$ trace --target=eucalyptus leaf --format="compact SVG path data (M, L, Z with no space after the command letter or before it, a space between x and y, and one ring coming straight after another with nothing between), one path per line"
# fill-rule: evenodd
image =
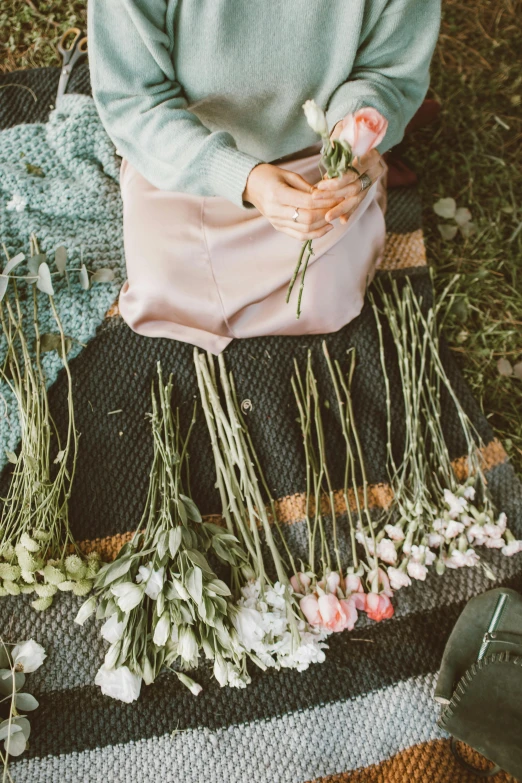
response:
M3 644L0 644L0 668L5 670L9 670L11 666L10 658L6 648Z
M62 245L56 248L54 258L56 267L58 271L62 274L64 274L66 270L67 258L67 251L66 247Z
M12 673L10 669L2 669L0 672L0 694L4 696L12 695L13 690L13 686ZM23 686L25 682L25 675L21 672L15 672L15 682L14 680L15 691L19 691Z
M177 527L169 531L169 549L171 557L174 559L178 551L181 544L182 536L182 532L180 527Z
M203 589L203 583L202 572L199 567L196 566L189 569L186 574L185 587L196 604L200 603L202 599Z
M8 720L4 720L0 725L0 741L5 739L9 736L22 731L21 727L12 722L10 725Z
M113 270L108 268L103 268L98 270L92 275L91 279L91 283L107 283L112 282L115 278L115 274Z
M190 519L195 522L202 523L202 518L198 508L192 499L182 494L179 496L185 507L189 518Z
M4 745L5 748L11 756L18 756L22 754L25 750L27 745L27 741L22 731L21 730L5 740Z
M50 271L46 261L39 265L38 274L38 279L36 284L38 289L44 293L48 294L50 296L54 296L54 291Z
M444 224L438 224L437 228L441 236L445 241L449 241L453 240L456 236L458 231L458 226L454 225Z
M86 268L85 264L81 264L80 273L79 275L81 287L85 290L89 290L90 286L89 276Z
M182 603L179 608L181 613L183 617L184 622L190 625L194 624L194 615L192 607L192 604Z
M9 275L9 273L25 259L25 255L22 253L16 254L16 256L9 260L4 269L2 275Z
M16 725L20 726L24 735L25 739L28 740L31 732L31 728L29 720L25 716L21 716L14 718Z
M39 704L35 697L28 693L17 693L15 697L15 704L18 711L27 712L31 711L38 708Z
M457 206L455 200L452 198L442 198L436 202L433 206L434 212L440 217L448 219L454 218L457 210Z

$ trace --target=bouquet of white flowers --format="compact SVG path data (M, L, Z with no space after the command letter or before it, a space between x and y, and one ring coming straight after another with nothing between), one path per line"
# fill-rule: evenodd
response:
M206 357L195 350L194 355L202 403L211 439L224 518L230 535L239 539L248 555L247 560L234 569L232 581L234 598L237 602L233 620L239 640L254 662L263 668L268 667L306 669L310 663L324 661L323 641L327 634L308 625L301 613L284 564L273 535L272 526L279 528L276 511L239 406L232 376L227 373L223 357L219 356L219 382L216 375L213 358L210 354ZM296 575L296 567L282 533L280 537L292 573ZM276 581L272 580L266 571L275 571Z
M153 385L151 423L154 442L154 455L145 510L139 527L131 541L123 546L114 562L102 566L96 578L94 595L81 607L75 622L82 624L92 614L105 621L100 633L110 644L102 667L95 678L103 693L130 702L139 696L142 678L146 684L152 683L163 668L169 668L196 695L202 688L183 672L197 668L201 652L214 663L214 672L221 685L241 685L246 678L245 653L238 640L233 621L235 613L229 599L231 590L215 573L207 558L211 555L226 566L238 567L247 559L237 540L221 527L203 520L188 491L187 449L195 413L185 438L181 434L178 410L174 416L171 407L172 377L165 386L158 363L158 400Z

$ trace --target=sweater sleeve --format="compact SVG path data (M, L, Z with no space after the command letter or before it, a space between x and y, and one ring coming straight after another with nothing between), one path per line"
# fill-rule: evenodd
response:
M354 65L348 79L333 92L327 105L326 114L330 131L345 115L367 106L377 109L388 121L387 133L377 149L382 154L402 140L406 126L422 103L430 84L430 65L439 32L441 13L441 0L387 0L375 17L359 46Z
M94 101L107 132L122 155L147 179L158 188L206 196L221 196L244 208L252 207L241 199L249 173L261 160L238 150L232 135L225 131L212 132L187 108L188 102L176 77L169 49L170 43L166 31L167 0L88 0L88 19L89 60Z

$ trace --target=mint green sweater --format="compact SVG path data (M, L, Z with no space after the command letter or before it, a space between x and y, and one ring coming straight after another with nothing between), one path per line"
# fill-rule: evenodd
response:
M441 0L88 0L89 57L94 98L105 128L120 152L142 175L158 188L206 196L221 196L246 209L242 196L250 170L260 162L268 162L316 143L318 138L306 123L301 104L312 98L326 110L330 129L346 114L367 105L378 109L389 121L388 133L378 148L382 154L403 138L405 127L422 102L429 85L429 67L439 30Z

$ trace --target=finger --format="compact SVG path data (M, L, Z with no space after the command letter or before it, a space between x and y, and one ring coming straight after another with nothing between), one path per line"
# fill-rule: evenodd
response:
M302 226L312 229L318 228L324 226L327 222L325 219L326 209L303 210L298 208L298 215L297 220L294 220L295 208L283 206L277 214L272 215L272 217L283 221L292 222L301 227Z
M316 184L315 188L318 192L318 195L327 194L332 191L342 189L352 182L356 181L362 171L348 170L340 177L322 179L319 183Z
M330 222L342 216L350 216L364 199L367 192L363 192L361 195L345 200L336 207L327 213L327 220Z
M273 203L275 207L280 206L286 206L296 208L311 210L315 208L321 208L326 209L338 203L339 199L331 196L321 201L319 206L315 197L310 192L306 193L290 186L286 185L282 185L274 194L273 199Z
M346 200L366 193L370 186L362 191L361 186L361 179L359 178L353 182L346 186L346 187L334 192L334 193L337 198ZM376 181L385 173L385 169L377 164L363 172L367 174L373 184ZM329 220L328 215L325 219ZM321 201L318 198L318 203Z
M311 190L314 186L306 180L300 175L294 172L288 170L284 170L285 175L285 179L289 182L291 186L297 189L307 193L311 193Z

